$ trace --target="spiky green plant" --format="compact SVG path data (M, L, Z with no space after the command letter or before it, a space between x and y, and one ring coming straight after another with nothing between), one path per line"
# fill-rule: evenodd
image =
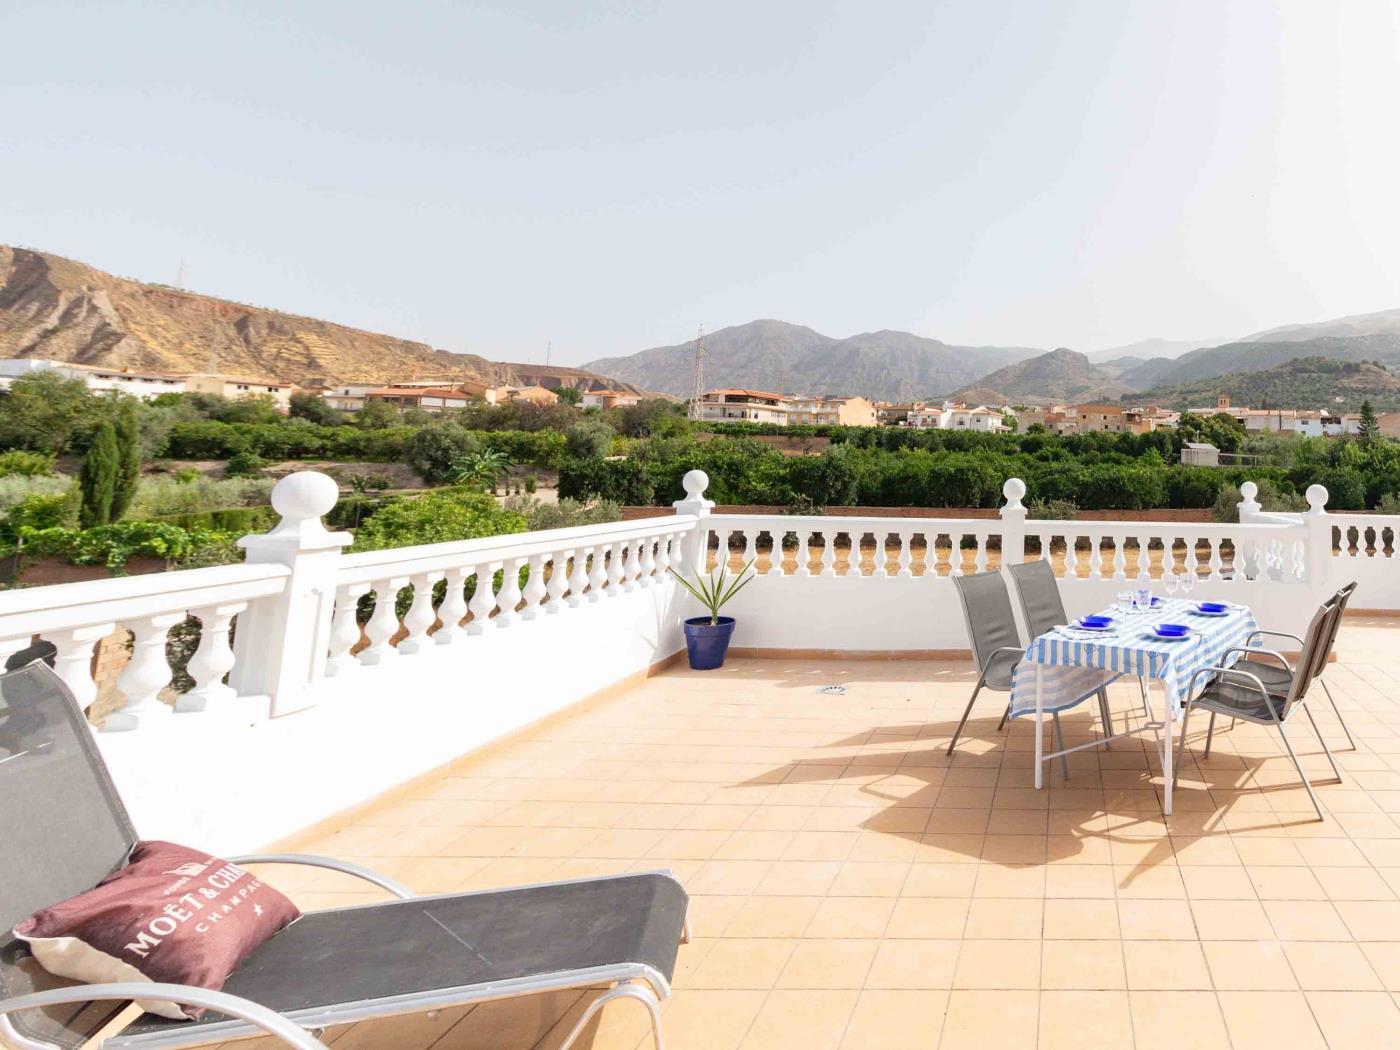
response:
M693 583L669 566L668 570L684 588L709 611L711 625L718 625L719 610L756 576L751 571L755 558L750 558L733 578L732 582L727 582L728 572L727 565L723 560L709 576L696 575Z

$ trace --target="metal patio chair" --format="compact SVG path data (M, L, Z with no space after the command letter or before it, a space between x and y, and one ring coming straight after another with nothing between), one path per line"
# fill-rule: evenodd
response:
M1341 783L1341 773L1306 703L1308 690L1316 677L1310 670L1327 649L1330 633L1338 613L1338 606L1330 600L1320 607L1312 619L1305 635L1295 674L1280 652L1257 648L1235 647L1221 655L1224 659L1235 653L1247 654L1252 658L1240 660L1233 668L1221 666L1198 669L1187 684L1180 736L1174 767L1178 772L1185 751L1188 725L1192 711L1199 707L1210 712L1203 758L1208 759L1217 714L1276 728L1321 821L1326 816L1285 730L1288 722L1300 709L1307 718L1332 768L1336 781ZM1271 688L1257 672L1267 665L1258 656L1268 656L1290 672L1284 688ZM1192 695L1202 675L1212 675L1198 694Z
M100 1045L107 1050L186 1047L268 1033L301 1050L325 1047L308 1029L565 989L607 988L581 1015L560 1047L572 1045L605 1002L628 996L648 1009L656 1050L663 1048L659 1001L666 998L686 926L687 895L670 872L632 874L459 894L421 896L360 866L315 856L267 855L228 858L238 863L306 863L357 876L398 896L396 901L308 913L260 947L227 981L221 994L183 986L132 982L96 985L75 984L46 973L10 929L30 913L90 888L123 863L138 837L106 769L85 718L59 677L40 661L0 677L0 1045L26 1050L61 1050ZM209 1008L199 1021L174 1021L146 1013L99 1044L87 1042L135 998L157 998Z
M1021 642L1005 581L998 571L953 577L958 591L978 673L977 682L947 748L947 753L951 756L978 696L984 688L1010 693L1015 669L1024 656L1025 648ZM1064 750L1063 732L1058 712L1053 712L1052 719L1059 750ZM1067 756L1061 755L1063 777L1069 776ZM1005 727L1010 702L997 729Z
M1048 560L1040 559L1035 561L1013 564L1008 567L1014 582L1028 634L1032 640L1069 622L1052 566ZM1105 688L1099 690L1097 695L1105 738L1112 736L1112 724L1107 692ZM1111 750L1111 743L1106 739L1103 746ZM1145 695L1145 687L1140 678L1139 683ZM1007 720L1004 714L1002 724Z

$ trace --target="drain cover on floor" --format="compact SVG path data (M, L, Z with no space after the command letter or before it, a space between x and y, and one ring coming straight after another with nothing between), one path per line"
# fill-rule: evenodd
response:
M848 691L846 685L830 685L819 688L819 693L826 695L846 695Z

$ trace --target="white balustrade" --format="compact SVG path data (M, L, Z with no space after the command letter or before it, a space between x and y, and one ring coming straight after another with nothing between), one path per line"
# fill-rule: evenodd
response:
M577 608L589 599L586 592L590 584L589 564L594 555L595 548L591 546L580 546L574 550L572 568L568 581L568 592L567 603L570 608Z
M361 598L370 591L369 585L363 583L341 586L337 592L330 637L330 650L326 670L326 676L345 675L360 664L350 650L361 641L362 633L358 618L358 609Z
M170 629L186 617L178 613L166 613L137 619L130 624L133 640L131 658L116 684L126 700L121 708L108 716L105 727L110 731L135 730L173 715L173 709L159 700L160 691L171 681L171 671L166 656L166 646Z
M545 578L545 567L550 558L545 553L537 553L527 558L527 581L522 593L523 604L518 615L524 620L534 620L545 614L541 603L548 595L548 587Z
M436 583L445 578L445 572L436 571L415 574L411 579L413 599L402 621L402 627L406 634L398 643L397 649L400 654L411 654L423 651L431 642L428 633L437 619L433 604L433 597Z
M568 566L575 553L572 549L560 552L553 557L550 563L549 579L544 592L545 602L543 607L546 614L556 614L564 608L563 601L564 596L569 587L569 577Z
M472 617L466 629L470 635L480 636L490 628L490 619L496 608L497 603L494 582L495 572L502 567L500 562L483 562L476 565L475 587L468 607Z
M398 594L409 582L408 576L400 576L374 582L375 602L374 610L364 628L364 632L369 644L358 656L362 664L373 666L395 658L400 654L391 642L401 627L396 607Z
M215 710L229 711L236 699L236 691L222 680L236 663L230 640L230 631L233 619L247 608L246 603L230 603L196 611L201 625L200 641L187 666L187 673L195 683L195 687L177 699L173 709L178 712L185 713Z
M444 646L454 644L464 632L462 622L469 613L465 591L467 579L473 574L475 566L464 565L446 571L444 597L437 611L440 625L433 638L436 645Z

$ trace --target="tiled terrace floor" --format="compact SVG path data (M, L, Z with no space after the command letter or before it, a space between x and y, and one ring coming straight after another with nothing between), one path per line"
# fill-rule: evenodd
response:
M430 892L663 867L675 869L692 894L693 943L683 948L665 1023L672 1050L924 1050L1174 1047L1288 1050L1400 1046L1400 621L1347 620L1341 636L1342 660L1327 673L1360 749L1337 752L1347 782L1336 786L1304 721L1293 732L1330 816L1319 824L1272 732L1241 725L1218 734L1210 762L1187 761L1174 817L1164 822L1145 745L1129 742L1075 756L1071 780L1032 790L1029 721L998 735L999 697L988 695L954 759L943 751L971 685L964 664L737 660L718 673L669 672L577 716L550 724L402 800L381 805L307 850L358 859ZM575 993L329 1032L337 1048L512 1050L555 1047L583 1002ZM283 868L269 874L308 908L374 899L340 876ZM625 1002L609 1006L592 1038L595 1050L649 1046L641 1007ZM1116 718L1135 717L1136 685L1114 688ZM1314 708L1332 744L1345 743L1320 693ZM1082 738L1093 731L1087 706L1067 717L1067 731ZM847 684L846 696L819 695L820 685Z

